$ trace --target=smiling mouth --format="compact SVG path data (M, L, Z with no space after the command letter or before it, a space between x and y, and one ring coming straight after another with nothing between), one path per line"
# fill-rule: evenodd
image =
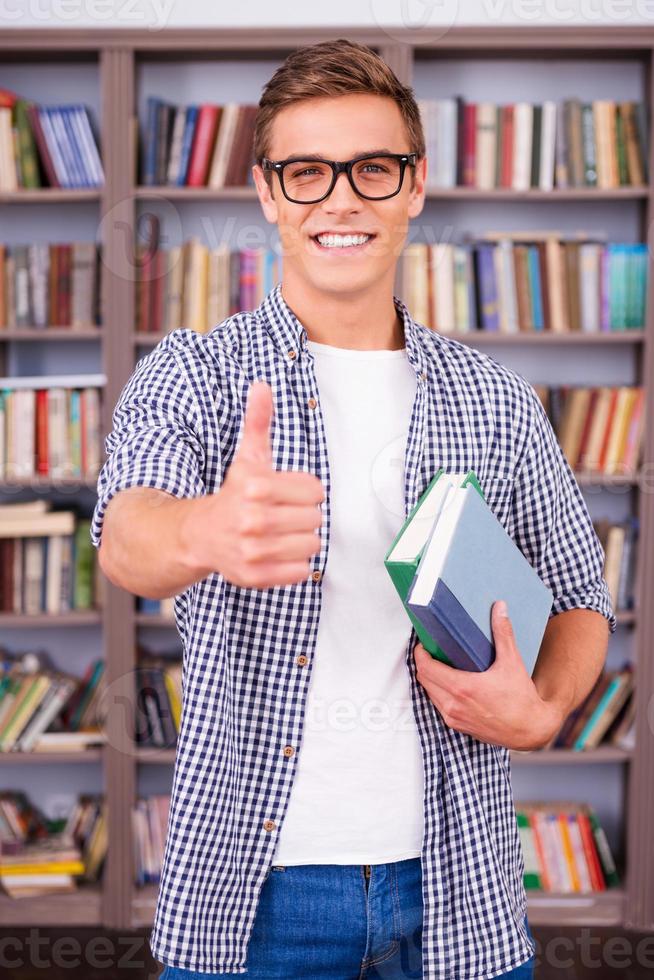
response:
M321 250L338 252L344 250L353 251L366 245L374 239L375 235L367 233L349 234L338 234L320 233L311 237Z

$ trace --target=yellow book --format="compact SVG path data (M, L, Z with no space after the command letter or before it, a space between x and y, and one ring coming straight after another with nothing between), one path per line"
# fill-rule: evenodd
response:
M5 877L10 877L16 875L41 874L83 874L85 869L84 863L80 860L71 861L16 864L13 865L0 863L0 876Z

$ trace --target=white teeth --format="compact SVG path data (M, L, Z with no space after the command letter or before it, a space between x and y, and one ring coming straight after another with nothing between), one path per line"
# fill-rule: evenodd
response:
M346 235L330 234L328 235L318 235L317 239L321 245L328 247L348 247L354 245L361 245L368 241L371 236L366 234L356 235Z

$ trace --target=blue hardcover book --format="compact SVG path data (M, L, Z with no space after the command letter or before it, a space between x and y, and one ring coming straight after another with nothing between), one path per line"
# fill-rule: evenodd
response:
M532 320L534 329L539 331L544 329L544 322L542 298L542 287L539 263L539 253L537 245L530 245L527 252L529 277L530 297L532 316Z
M185 123L183 132L179 171L177 179L177 183L180 187L185 185L191 154L193 139L199 111L198 105L189 105L186 111Z
M162 100L153 96L147 98L146 120L144 134L144 148L142 162L142 183L147 186L154 186L156 182L157 142L157 116Z
M497 285L495 277L494 256L494 250L496 246L492 244L482 243L475 247L475 257L477 277L478 305L478 323L482 329L490 331L499 331L499 315Z
M451 487L432 529L407 596L407 605L456 668L474 671L485 671L496 658L491 625L491 607L499 598L506 601L518 648L530 676L534 668L553 601L552 594L474 487Z

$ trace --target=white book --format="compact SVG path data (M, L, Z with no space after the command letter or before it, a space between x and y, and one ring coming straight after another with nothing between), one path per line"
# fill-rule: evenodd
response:
M556 128L556 103L552 101L546 101L542 103L541 126L541 136L539 170L539 186L541 190L553 190L555 158Z
M531 181L532 132L533 126L533 108L531 104L523 102L516 102L514 108L513 172L511 185L514 190L529 190Z

